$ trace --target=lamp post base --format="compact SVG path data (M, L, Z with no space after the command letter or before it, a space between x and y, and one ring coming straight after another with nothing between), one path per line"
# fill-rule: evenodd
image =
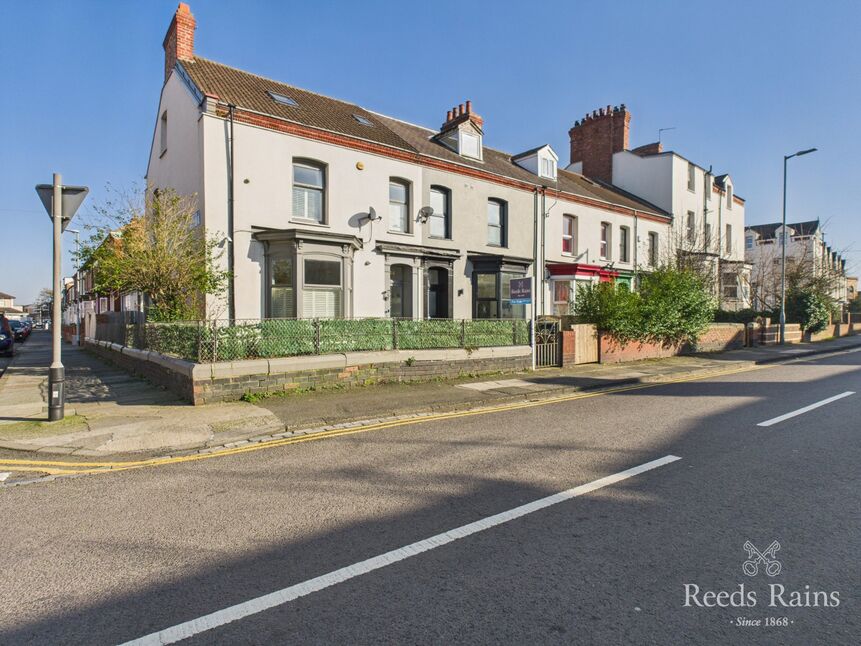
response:
M49 398L48 421L58 421L64 419L64 395L65 383L64 366L49 368L49 375L48 388Z

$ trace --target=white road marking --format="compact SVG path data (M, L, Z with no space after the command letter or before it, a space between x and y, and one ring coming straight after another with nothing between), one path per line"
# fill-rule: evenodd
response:
M143 646L171 644L215 628L264 611L348 580L412 557L474 534L487 530L557 504L614 484L634 476L680 460L678 456L668 455L661 458L532 502L462 526L306 581L165 629L125 643L121 646Z
M11 472L0 472L0 482L2 482L6 480L10 475L11 477Z
M788 413L762 422L756 425L762 427L768 427L786 420L803 414L820 407L849 396L856 393L853 391L847 391Z

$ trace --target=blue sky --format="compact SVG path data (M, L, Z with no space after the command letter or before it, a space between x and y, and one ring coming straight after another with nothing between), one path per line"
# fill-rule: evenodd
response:
M861 128L857 115L861 97L861 49L856 45L861 3L773 1L523 2L305 2L190 0L197 21L196 52L205 57L345 100L415 123L437 128L449 107L468 98L485 120L486 144L512 153L549 142L568 163L567 130L576 118L602 105L626 103L633 114L631 146L655 141L659 127L676 127L663 135L665 145L701 165L732 174L738 194L746 199L748 224L780 220L782 155L816 145L820 152L791 162L788 219L822 219L833 247L847 250L853 273L861 271ZM104 198L107 183L126 188L143 179L163 75L162 39L177 4L176 0L3 2L0 11L0 288L27 304L50 279L50 223L32 187L59 171L67 184L87 184L93 189L81 213Z

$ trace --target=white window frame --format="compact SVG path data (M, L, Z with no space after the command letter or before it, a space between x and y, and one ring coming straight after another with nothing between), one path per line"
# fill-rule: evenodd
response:
M562 254L568 256L577 256L577 233L578 221L577 217L569 214L563 214L562 241ZM571 240L571 247L570 251L565 251L565 240ZM569 233L568 226L569 222L571 226Z
M696 191L696 167L692 162L688 162L688 166L687 187L689 191L694 192Z
M653 231L648 233L648 250L647 248L649 266L654 267L658 265L659 243L659 234Z
M293 213L294 218L307 222L313 222L323 225L327 224L327 165L310 159L294 159L291 169L292 177L292 195L291 208L295 200L295 192L297 187L301 188L305 190L305 208L303 214ZM322 177L322 186L320 187L295 181L295 168L298 167L315 170L320 172ZM321 195L320 219L304 215L308 212L307 191L319 191Z
M619 226L619 262L629 263L630 259L630 227L626 226Z
M507 203L503 200L496 198L490 198L487 202L487 244L491 246L500 247L507 247L507 233L506 229L507 211ZM491 205L495 205L498 209L499 219L498 225L492 225L490 221L490 210ZM492 242L490 233L492 229L498 229L499 233L499 242Z
M439 239L452 239L452 229L451 206L452 198L450 189L440 185L435 185L430 187L430 194L436 193L442 195L445 208L442 218L444 225L444 235L441 236L433 234L431 224L434 218L440 218L440 215L435 212L428 220L428 234L430 238Z
M611 260L612 246L612 225L608 222L602 222L600 226L599 258L603 260Z
M411 210L410 206L411 200L411 183L405 180L395 177L391 177L389 181L389 217L388 228L390 232L410 234L412 231L410 214ZM392 205L404 205L404 215L403 229L395 227L395 222L392 216ZM403 188L405 192L405 202L393 201L391 195L391 188L394 184Z

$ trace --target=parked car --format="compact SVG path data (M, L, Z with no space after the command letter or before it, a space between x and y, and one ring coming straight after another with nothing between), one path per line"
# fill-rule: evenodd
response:
M6 356L12 356L14 352L14 333L11 327L9 319L0 314L0 352Z
M25 324L18 320L10 320L9 324L14 335L14 339L17 343L19 341L23 342L29 336L29 332Z

